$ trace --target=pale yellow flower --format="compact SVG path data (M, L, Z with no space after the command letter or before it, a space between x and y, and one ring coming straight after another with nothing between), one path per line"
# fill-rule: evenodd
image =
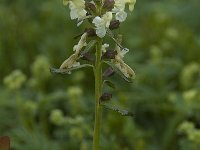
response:
M132 11L134 10L134 5L135 7L136 0L125 0L125 3L129 4L129 10Z
M127 17L127 13L125 11L125 0L115 0L114 8L112 10L115 14L116 12L116 16L115 16L117 20L121 21L119 22L124 22L125 21Z
M129 10L132 11L133 11L136 1L137 0L115 0L114 8L112 10L116 15L115 14L116 19L120 21L120 22L124 22L125 21L127 17L127 13L125 11L125 5L128 4L129 6Z
M69 5L69 7L71 11L70 10L70 15L71 19L76 19L81 20L85 18L86 16L87 11L85 9L85 1L83 0L63 0L63 4L66 5L70 4Z
M96 32L97 36L100 36L98 37L103 38L105 36L106 32L106 28L108 28L112 19L112 12L108 12L102 16L102 18L98 16L93 19L93 23L95 24L96 28Z

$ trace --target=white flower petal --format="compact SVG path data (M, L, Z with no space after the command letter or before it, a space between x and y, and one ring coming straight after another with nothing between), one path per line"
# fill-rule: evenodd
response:
M83 19L86 17L87 10L86 12L85 7L85 1L83 0L63 0L63 4L66 5L69 3L69 7L71 11L70 12L70 16L72 20L75 19L80 19L78 20Z
M94 25L97 26L102 23L102 19L98 16L94 18L92 23L96 24Z
M125 7L125 1L123 0L115 0L115 2L113 10L114 12L123 11L124 11Z
M104 20L106 28L107 27L108 28L112 19L112 12L107 12L107 13L103 15L102 19Z
M75 5L73 4L75 3L70 2L69 5L70 10L71 8L70 15L70 16L72 20L78 18L77 9Z
M97 28L96 31L97 36L100 36L98 37L103 38L106 34L106 28L104 27L100 28Z
M92 24L93 22L96 27L96 32L97 36L100 36L98 37L103 38L106 34L106 28L108 28L112 19L112 12L108 12L102 16L102 18L98 16L94 18Z
M121 11L117 13L116 14L116 19L120 21L118 22L124 22L125 21L127 17L127 13L125 11Z
M110 45L106 43L104 44L103 44L101 48L102 52L106 53L104 52L106 52L106 48L110 47L108 46Z
M80 41L78 43L75 48L76 48L75 52L76 50L76 53L80 53L81 50L85 45L87 37L87 33L84 33L81 37Z
M132 11L134 10L134 5L135 7L136 0L125 0L125 3L129 4L129 10Z
M78 27L83 23L83 19L81 22L80 20L77 24L77 28Z
M77 45L74 45L73 50L74 51L76 51L77 47Z

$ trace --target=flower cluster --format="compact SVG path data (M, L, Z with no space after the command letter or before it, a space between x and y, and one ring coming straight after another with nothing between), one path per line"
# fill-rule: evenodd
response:
M110 61L123 75L126 78L132 79L135 75L134 71L126 64L123 60L124 55L130 50L121 45L122 38L119 42L118 35L113 34L112 30L119 28L120 24L125 21L127 17L126 6L129 6L129 11L133 11L136 1L137 0L63 0L63 5L69 5L70 11L70 15L71 19L76 19L78 23L77 24L78 26L86 21L89 23L90 27L85 30L80 39L77 45L75 45L73 49L74 53L69 58L64 61L60 67L60 69L69 69L81 66L79 59L83 58L83 56L85 60L93 60L88 52L83 52L83 48L86 49L92 48L91 41L87 43L87 37L95 37L92 39L103 38L107 35L113 39L116 44L114 51L110 49L109 44L103 44L101 48L102 54L103 54L102 59L110 59ZM95 44L95 42L92 43ZM70 73L70 71L67 72Z
M70 4L69 5L70 11L70 15L71 19L78 19L78 25L79 25L85 20L88 18L93 19L92 23L95 25L96 29L96 34L101 38L105 36L106 34L106 28L108 28L109 27L111 22L114 18L120 22L124 22L125 21L127 17L127 12L126 14L125 9L126 5L129 5L129 10L132 11L133 11L136 1L137 0L104 0L100 5L102 6L100 6L104 12L105 13L101 15L103 16L96 16L96 12L97 12L96 8L98 7L96 3L93 1L87 2L83 0L63 0L63 4L66 5Z

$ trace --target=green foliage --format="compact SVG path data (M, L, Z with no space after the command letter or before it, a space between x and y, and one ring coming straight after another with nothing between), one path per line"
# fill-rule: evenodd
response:
M122 24L121 31L124 35L123 45L129 47L131 51L126 58L127 62L133 66L137 76L133 83L128 85L116 75L108 78L107 84L112 87L112 83L117 83L116 89L108 88L115 91L115 96L111 101L112 105L117 105L121 108L126 108L134 113L134 117L124 117L114 112L104 109L103 116L103 124L101 142L101 150L198 150L200 146L200 114L200 53L199 4L198 0L185 1L167 0L160 1L138 0L134 13L128 20L128 24ZM93 75L90 67L85 72L75 70L67 77L50 75L49 67L57 68L62 60L72 52L72 43L78 42L70 38L79 34L84 30L73 26L69 21L68 15L61 1L17 0L13 1L3 0L0 6L0 66L1 70L0 97L0 136L7 135L11 137L11 148L17 150L59 150L74 149L89 150L92 146L92 142L94 114L94 95L90 94L93 89Z

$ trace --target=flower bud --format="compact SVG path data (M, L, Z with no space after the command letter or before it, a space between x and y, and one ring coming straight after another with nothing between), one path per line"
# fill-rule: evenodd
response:
M117 54L117 51L111 50L107 50L103 55L101 59L114 59Z
M113 9L114 7L115 1L113 0L105 0L103 7L103 8L108 10L109 11Z
M96 6L92 3L86 2L85 4L85 8L87 11L88 12L91 14L94 13L96 13Z
M112 94L108 93L103 93L101 97L100 96L100 100L101 102L108 101L112 98Z
M94 62L95 58L91 55L92 54L88 52L86 53L82 53L81 55L81 59L84 60L91 62Z
M113 30L119 28L120 24L121 23L117 20L112 20L114 21L111 21L109 28L111 30Z
M114 75L115 72L114 71L112 68L113 67L110 67L106 69L103 74L103 77L109 77L113 75Z
M96 33L94 29L92 28L86 28L85 31L87 33L88 37L91 37L96 36Z

